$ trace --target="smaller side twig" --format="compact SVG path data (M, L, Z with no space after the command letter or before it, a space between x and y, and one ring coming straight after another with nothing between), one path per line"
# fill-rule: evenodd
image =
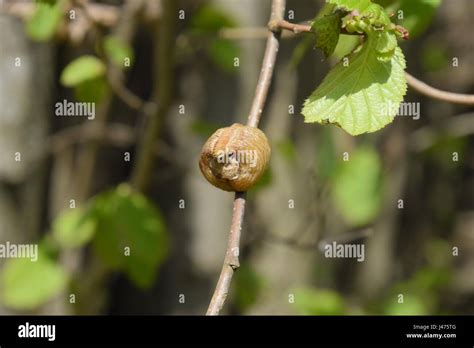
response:
M441 90L428 85L424 82L419 80L413 76L408 73L405 73L408 85L418 92L431 98L457 104L474 105L474 95L463 94L450 92Z
M441 90L434 87L430 86L424 82L417 79L411 75L409 73L405 72L406 79L409 86L418 92L431 98L457 104L474 105L474 95L463 94L450 92ZM292 31L294 33L311 33L311 26L307 25L291 23L284 20L280 20L273 23L275 27L277 25L280 29ZM342 32L346 35L348 33Z

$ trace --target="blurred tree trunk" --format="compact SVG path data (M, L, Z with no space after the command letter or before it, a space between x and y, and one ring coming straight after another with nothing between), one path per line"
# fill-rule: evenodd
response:
M50 44L34 44L25 36L23 23L17 19L4 15L0 15L0 40L1 44L0 65L0 104L2 108L0 115L0 242L10 241L14 243L37 243L44 223L45 168L44 163L45 153L48 149L46 140L49 121L52 116L51 99L53 88L53 50ZM57 313L50 308L46 311L50 314ZM0 307L0 313L6 313L6 309Z

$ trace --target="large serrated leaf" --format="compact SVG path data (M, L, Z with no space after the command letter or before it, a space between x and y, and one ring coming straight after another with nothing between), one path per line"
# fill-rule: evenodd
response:
M399 106L406 92L406 80L404 75L405 63L404 55L399 47L395 48L392 53L381 56L376 49L381 39L380 35L372 34L367 37L366 43L351 56L346 65L344 59L334 66L319 86L305 102L302 111L306 122L332 123L338 125L353 136L364 133L377 131L393 121Z

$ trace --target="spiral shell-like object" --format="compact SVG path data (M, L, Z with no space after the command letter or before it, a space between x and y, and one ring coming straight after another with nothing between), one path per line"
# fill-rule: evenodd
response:
M235 123L229 127L221 128L211 135L204 145L201 154L199 161L199 167L205 178L213 185L223 190L228 191L242 192L246 191L254 185L262 176L267 166L271 152L270 146L267 138L263 132L257 128Z

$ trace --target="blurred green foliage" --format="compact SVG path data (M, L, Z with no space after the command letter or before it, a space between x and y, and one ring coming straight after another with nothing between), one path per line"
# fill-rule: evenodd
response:
M441 136L437 140L431 147L426 150L426 153L429 157L431 161L437 164L442 168L446 170L455 170L459 169L458 163L463 156L465 156L466 151L469 141L469 139L465 137L461 137ZM457 156L457 161L452 160Z
M240 51L238 46L233 42L229 40L221 39L212 39L208 46L208 53L211 58L218 67L224 71L229 72L235 72L234 58L238 57Z
M74 95L77 101L82 102L91 102L98 103L102 101L107 94L110 88L104 76L100 76L93 79L83 81L75 86L74 91Z
M308 315L342 315L346 312L344 301L341 295L335 291L327 289L299 288L294 291L294 297L296 309L299 314Z
M287 138L281 140L276 144L276 148L278 152L287 162L291 163L295 161L297 157L297 153L294 142L291 139Z
M104 75L106 71L105 64L98 58L94 56L88 55L84 55L69 63L63 70L60 77L60 80L63 85L67 87L73 87L78 85L86 81L92 80Z
M249 198L251 198L254 194L262 189L269 187L272 184L273 180L273 173L272 169L270 165L268 165L262 176L258 182L248 191Z
M353 227L361 226L370 223L377 215L380 209L382 181L381 168L381 164L378 153L374 148L365 145L357 148L353 151L349 153L349 160L340 162L335 174L332 189L332 197L336 206L347 223Z
M128 185L122 184L116 188L102 193L92 199L83 206L67 209L57 216L52 225L52 232L44 237L40 244L39 260L32 262L28 259L10 259L6 261L1 278L2 289L1 298L6 306L17 309L33 309L43 304L66 287L70 276L61 268L58 258L62 250L83 247L91 243L96 254L108 269L124 272L134 284L141 288L146 288L152 285L158 268L166 258L168 251L168 237L161 213L141 194L133 191Z
M1 276L1 298L3 303L10 308L18 310L30 310L43 304L66 288L68 280L68 276L66 272L59 263L52 259L39 247L37 261L32 261L28 258L9 259L5 264Z
M264 281L262 277L252 268L247 264L243 264L235 274L234 283L233 285L235 290L234 295L234 301L235 305L240 312L243 312L253 305L254 305L258 298L261 294L264 286Z
M421 63L424 70L429 72L436 71L440 70L448 66L449 62L450 62L448 53L444 44L444 43L433 40L424 43L422 47L421 56Z
M222 28L227 27L235 27L236 23L231 16L216 7L209 4L204 4L195 13L192 18L190 27L193 33L206 34L214 34Z
M36 4L33 15L26 23L26 33L32 40L39 41L45 41L51 39L60 25L63 15L63 13L60 7L61 2L56 3L52 2L44 2L44 1Z
M190 128L193 133L205 139L209 138L215 131L223 126L216 123L212 122L202 119L197 119L193 121L192 121L190 125Z
M337 156L331 130L327 127L323 127L320 132L322 132L318 138L318 142L316 154L315 169L316 175L318 175L321 180L325 182L332 179L334 174L337 167Z
M236 23L230 15L214 6L207 4L203 4L193 16L190 24L189 31L194 36L207 38L205 48L208 58L222 70L230 73L235 72L234 59L239 56L240 50L238 46L234 41L217 37L219 32L222 28L231 28L236 27Z
M117 36L109 35L104 38L104 51L108 59L117 67L121 69L126 69L133 64L134 60L134 52L132 47L118 37ZM130 64L128 67L125 63L128 58Z
M101 194L94 199L93 213L97 218L97 229L93 244L94 249L107 266L114 269L123 271L135 284L143 288L149 287L155 278L157 266L163 262L167 254L168 246L168 240L162 216L144 196L135 192L128 186L124 184L113 190Z
M59 214L57 218L53 221L52 230L52 235L61 248L75 248L80 247L89 242L92 238L95 232L97 225L96 219L92 214L92 210L84 207L77 207L73 209L70 208Z
M396 9L397 13L395 16L397 24L402 26L409 31L410 38L414 38L420 35L426 30L442 1L440 0L399 0L396 4ZM402 11L401 13L403 17L402 19L398 19L398 11Z
M429 240L424 247L423 254L425 258L425 265L419 269L409 278L394 284L386 298L380 302L379 307L384 314L397 315L428 315L439 314L441 309L439 303L442 291L450 284L451 279L451 273L452 251L449 243L441 239L435 238ZM403 300L400 302L400 295L403 295Z

